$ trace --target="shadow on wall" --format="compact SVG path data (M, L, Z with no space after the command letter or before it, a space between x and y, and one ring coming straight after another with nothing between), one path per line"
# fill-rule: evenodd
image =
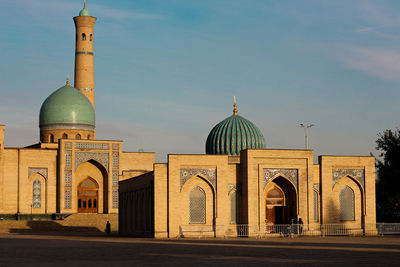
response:
M31 233L46 233L53 232L51 233L58 232L56 233L71 232L80 232L97 233L104 232L104 229L99 229L95 227L75 226L65 226L53 221L27 221L27 226L31 228L29 229L17 228L13 228L9 229L9 232L12 233L28 234Z
M360 233L361 228L360 227L352 228L348 228L350 227L344 223L346 222L341 221L340 216L340 208L331 198L328 203L328 218L330 218L330 221L324 223L323 231L323 235L345 236L352 235L359 235Z

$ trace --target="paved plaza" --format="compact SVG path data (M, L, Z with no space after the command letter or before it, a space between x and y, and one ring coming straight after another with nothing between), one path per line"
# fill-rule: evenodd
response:
M89 266L93 267L102 266L149 266L153 265L172 266L219 266L223 265L238 266L285 266L296 265L319 266L400 266L400 237L366 237L362 238L350 237L300 238L281 238L257 240L256 239L200 240L181 239L177 240L162 240L127 238L115 236L91 235L79 236L70 234L65 236L53 235L32 235L2 234L0 238L0 266Z

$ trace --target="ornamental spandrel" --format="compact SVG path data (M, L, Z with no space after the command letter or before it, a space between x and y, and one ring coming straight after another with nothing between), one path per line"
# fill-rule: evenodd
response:
M181 169L180 170L180 183L181 189L185 182L191 178L191 177L199 175L200 176L206 179L216 188L216 169L214 168L209 169L191 168L183 168Z
M263 186L265 189L265 187L269 182L278 177L281 176L288 179L293 183L297 190L298 190L298 169L280 168L264 168L263 171L263 182L264 182Z
M83 163L90 160L94 160L101 164L107 171L108 173L109 167L109 153L95 152L75 152L75 170Z
M363 169L332 169L332 189L335 185L342 177L349 176L355 179L361 184L364 189L365 187L365 170Z
M33 174L38 173L42 175L43 177L47 179L48 177L48 170L47 168L33 167L29 167L28 170L28 177L32 176Z

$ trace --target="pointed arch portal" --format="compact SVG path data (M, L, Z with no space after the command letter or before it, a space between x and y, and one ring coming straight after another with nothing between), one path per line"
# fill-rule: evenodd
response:
M271 224L288 224L297 221L297 210L296 191L292 183L280 176L273 180L275 186L270 189L266 194L265 209L265 215L266 223Z

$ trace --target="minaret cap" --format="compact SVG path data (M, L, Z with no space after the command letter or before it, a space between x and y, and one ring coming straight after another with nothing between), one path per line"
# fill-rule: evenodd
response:
M66 85L70 86L68 85L70 85L69 78L69 73L67 73L67 78Z
M90 14L88 10L86 8L86 0L84 0L84 6L82 10L80 11L79 16L90 16Z
M234 95L234 103L233 107L234 107L233 111L233 115L235 115L236 116L238 112L237 107L236 101L236 97Z

